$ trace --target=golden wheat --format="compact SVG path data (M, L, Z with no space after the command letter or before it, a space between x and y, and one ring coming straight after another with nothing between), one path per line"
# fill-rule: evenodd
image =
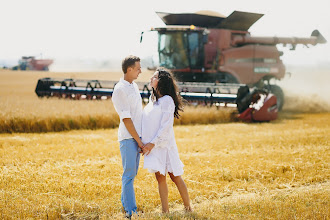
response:
M241 123L228 123L212 125L175 126L175 133L181 159L185 165L184 179L188 187L194 212L189 214L184 213L180 196L173 183L169 182L169 191L170 213L162 216L156 180L153 175L142 169L143 159L141 159L139 172L135 182L137 204L140 211L140 219L315 219L326 219L330 217L329 171L330 145L330 113L308 114L298 114L287 113L274 123L245 124ZM117 138L117 128L113 129L89 130L79 130L56 133L14 134L0 134L0 218L5 219L119 219L123 217L120 200L122 166Z
M33 98L26 100L11 98L3 98L1 103L4 107L0 113L0 133L25 132L39 132L62 131L76 129L86 129L109 128L117 127L119 123L119 118L113 107L111 100L101 101L74 100L52 99L43 99ZM175 124L179 124L183 125L190 124L205 124L227 122L235 120L235 109L231 108L216 109L215 107L192 107L186 106L185 110L181 114L181 119L175 120Z
M330 113L306 114L292 114L297 103L293 100L288 111L281 113L279 119L271 123L246 124L242 123L226 123L235 120L233 109L218 111L214 108L202 107L186 107L181 120L175 120L176 125L192 123L196 125L174 126L181 159L185 165L184 179L187 183L194 211L188 214L183 212L180 196L173 184L169 182L169 197L171 213L162 216L155 177L142 169L143 157L140 163L140 168L135 184L137 201L141 219L325 219L329 218L329 179ZM122 219L120 198L122 170L116 128L96 130L76 130L57 133L26 134L22 133L0 134L0 211L2 219ZM33 91L38 78L44 77L81 78L114 80L120 77L121 73L71 73L19 72L0 70L1 77L0 86L0 132L59 131L82 128L91 129L114 127L118 126L118 117L115 113L111 101L78 101L54 99L38 99ZM146 74L139 79L144 81L150 77ZM197 125L221 122L225 123L213 125Z

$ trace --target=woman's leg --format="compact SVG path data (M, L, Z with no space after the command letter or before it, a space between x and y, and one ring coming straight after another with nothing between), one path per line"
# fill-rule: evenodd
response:
M181 177L182 176L175 176L171 173L169 173L171 179L176 185L182 198L186 211L192 211L192 209L190 205L190 201L189 197L188 190L184 181Z
M162 212L165 213L169 212L168 201L168 189L166 181L166 176L163 175L158 172L156 173L155 174L156 178L158 182L159 193L162 205Z

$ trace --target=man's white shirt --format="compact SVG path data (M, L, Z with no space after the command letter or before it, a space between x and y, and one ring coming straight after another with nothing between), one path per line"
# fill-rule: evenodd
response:
M131 119L138 134L141 137L142 114L143 110L142 103L142 99L137 84L134 82L130 83L122 78L121 78L119 82L115 85L112 97L112 101L116 111L120 118L120 122L118 130L118 141L132 138L132 137L126 128L125 124L123 122L123 118L131 118Z

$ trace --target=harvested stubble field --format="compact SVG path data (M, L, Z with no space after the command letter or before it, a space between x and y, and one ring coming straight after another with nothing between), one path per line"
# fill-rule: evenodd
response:
M247 124L233 121L229 110L220 117L223 123L203 125L187 125L175 126L175 133L181 159L185 165L185 173L183 177L187 184L194 211L190 213L184 213L179 194L173 184L169 181L169 199L171 213L164 215L160 214L161 210L156 180L153 175L142 169L143 157L141 158L139 172L135 181L136 197L141 219L329 219L330 215L329 153L330 143L330 113L326 111L319 113L295 113L292 108L281 113L279 119L271 123ZM122 218L120 198L122 169L116 128L89 130L75 130L60 132L36 133L0 133L0 211L2 219L118 219ZM102 121L106 115L114 114L111 102L106 101L102 102L74 101L51 99L38 99L33 92L37 78L50 75L43 73L1 71L1 120L20 118L53 120L58 119L91 116ZM187 109L185 113L191 112L189 117L195 117L193 124L198 122L199 112L204 111L204 119L213 112L224 112L208 108ZM87 78L112 79L102 73L94 76L77 73L76 78ZM15 77L24 77L25 82ZM58 78L62 73L55 73Z

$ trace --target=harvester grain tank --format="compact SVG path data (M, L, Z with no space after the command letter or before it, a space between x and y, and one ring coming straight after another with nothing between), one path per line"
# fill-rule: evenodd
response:
M280 44L287 45L291 45L291 49L295 49L297 44L308 45L313 45L326 43L326 41L319 31L314 30L310 37L305 38L291 37L264 37L252 36L248 30L253 24L263 16L262 14L235 11L227 17L211 12L174 14L168 13L156 12L166 25L165 27L152 28L151 31L158 31L158 45L159 65L171 70L180 82L217 83L233 83L246 84L251 88L255 87L265 89L277 96L277 105L280 110L284 102L284 95L282 89L278 86L269 82L273 79L280 80L285 77L285 67L280 57L284 53L277 49L276 45Z

